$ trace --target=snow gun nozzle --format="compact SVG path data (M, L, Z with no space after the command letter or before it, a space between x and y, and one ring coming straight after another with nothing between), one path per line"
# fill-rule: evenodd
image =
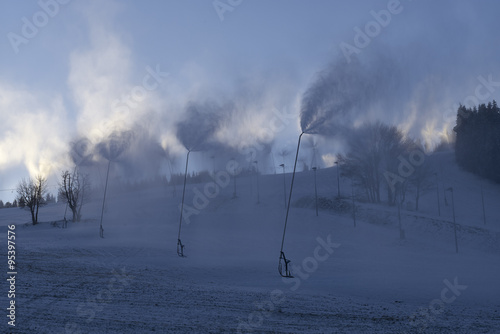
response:
M183 252L185 246L182 243L180 239L178 239L177 246L177 253L179 257L185 257L184 253Z
M280 254L278 269L279 272L282 277L288 278L292 278L295 276L292 276L289 268L288 265L291 261L287 259L286 258L284 252L281 251Z

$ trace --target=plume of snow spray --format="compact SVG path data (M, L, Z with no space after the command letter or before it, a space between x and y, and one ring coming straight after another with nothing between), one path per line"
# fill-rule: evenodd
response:
M120 165L122 175L129 180L153 179L158 176L161 169L162 160L165 156L164 150L155 136L148 129L136 124L133 129L133 139L127 149L127 153L120 157Z
M116 161L123 152L127 150L130 146L134 137L134 133L130 130L125 131L113 131L107 138L96 145L96 148L99 154L109 161Z
M90 164L92 159L94 155L93 148L94 150L94 146L92 143L87 137L82 137L70 143L70 156L75 166L76 167Z
M318 74L316 79L303 95L300 114L300 123L302 132L312 134L333 135L337 133L341 133L353 123L354 117L364 110L377 94L376 89L370 76L366 68L358 61L354 61L346 67L342 62L332 64L332 65Z
M221 123L223 108L217 104L211 101L203 103L191 103L187 106L186 111L185 119L177 124L176 129L176 136L188 151L200 151L208 149L213 141L215 132L217 131Z

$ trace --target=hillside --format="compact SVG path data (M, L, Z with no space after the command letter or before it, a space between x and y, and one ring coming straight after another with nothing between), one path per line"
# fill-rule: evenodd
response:
M427 157L438 170L442 216L438 216L436 192L430 192L423 197L420 210L416 212L411 202L402 209L402 224L406 238L400 239L396 207L356 202L356 228L350 212L340 213L324 206L315 217L313 171L297 173L284 248L296 278L282 280L277 269L285 212L282 174L259 176L257 188L257 176L236 177L236 199L232 181L216 195L200 202L205 205L183 225L181 238L185 246L186 259L178 257L175 250L179 220L180 193L174 197L171 189L159 187L131 192L124 192L112 187L108 193L103 223L105 239L100 239L98 232L102 198L94 198L85 208L83 223L68 223L68 229L60 228L65 206L55 204L41 209L39 226L28 225L29 214L19 209L0 209L3 247L5 251L7 225L16 224L17 277L16 284L16 333L147 333L151 332L200 333L483 333L500 331L500 290L498 286L500 245L500 185L483 182L486 217L484 225L479 178L457 168L451 151ZM333 198L337 193L335 168L325 168L317 171L318 195L325 200ZM458 234L459 254L455 253L450 194L442 191L453 186ZM192 207L208 184L192 184L187 187L186 204ZM346 203L351 203L351 181L342 178L341 191ZM285 174L286 190L289 191L291 174Z

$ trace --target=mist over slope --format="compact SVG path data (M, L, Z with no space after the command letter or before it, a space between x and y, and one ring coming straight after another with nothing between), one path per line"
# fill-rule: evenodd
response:
M281 279L276 271L285 209L283 181L290 183L290 174L236 176L236 198L233 198L234 178L219 182L218 194L205 190L215 186L213 181L187 185L186 204L190 207L183 226L186 259L175 254L180 194L174 196L171 187L159 186L131 191L110 187L104 214L104 240L98 237L101 199L96 197L85 208L83 223L68 223L68 229L60 228L65 206L56 204L40 209L41 225L24 224L30 217L19 209L0 209L1 225L16 223L19 283L17 292L18 324L21 329L43 332L72 328L87 332L191 332L195 331L250 332L283 331L293 333L327 333L360 331L383 332L476 332L478 322L485 330L495 331L499 329L498 316L500 291L497 287L500 221L500 213L495 204L500 197L500 188L494 184L484 184L488 224L482 222L480 202L473 200L478 195L478 179L455 166L452 151L429 156L429 161L443 168L442 186L454 186L460 253L455 253L453 237L451 203L444 205L440 218L437 214L435 192L423 196L420 212L413 212L411 203L402 210L402 223L407 237L400 239L396 208L356 201L356 228L349 212L339 213L334 209L325 207L315 216L313 171L297 173L287 236L285 244L295 278ZM324 168L317 172L319 198L331 200L336 196L336 168ZM342 178L340 186L345 203L351 203L350 180ZM105 287L120 272L122 284L111 293ZM255 305L266 302L264 308ZM441 309L435 308L438 299Z

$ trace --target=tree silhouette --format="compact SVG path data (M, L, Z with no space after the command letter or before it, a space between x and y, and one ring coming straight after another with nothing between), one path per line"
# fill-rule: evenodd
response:
M40 175L36 175L34 179L22 179L17 187L18 202L24 203L25 207L30 211L33 225L36 225L38 222L38 213L40 207L46 204L44 198L46 194L47 181L46 178Z
M457 111L457 123L453 130L456 132L456 138L455 151L457 163L463 168L468 171L500 183L500 148L500 110L495 100L486 104L481 104L477 107L467 108L461 104Z
M346 155L339 154L337 157L339 162L342 166L342 175L351 178L365 190L366 197L370 202L377 203L381 203L381 193L385 172L390 172L396 174L400 161L398 157L409 151L414 144L410 139L405 138L401 131L395 127L386 125L380 122L366 124L353 132L349 141L349 149ZM387 184L387 198L390 205L394 204L396 200L396 189Z
M61 201L66 202L72 212L73 216L72 220L73 222L81 220L81 212L83 205L90 199L90 183L88 175L81 174L76 168L73 174L68 171L64 171L61 176L62 180L59 186L59 197Z

